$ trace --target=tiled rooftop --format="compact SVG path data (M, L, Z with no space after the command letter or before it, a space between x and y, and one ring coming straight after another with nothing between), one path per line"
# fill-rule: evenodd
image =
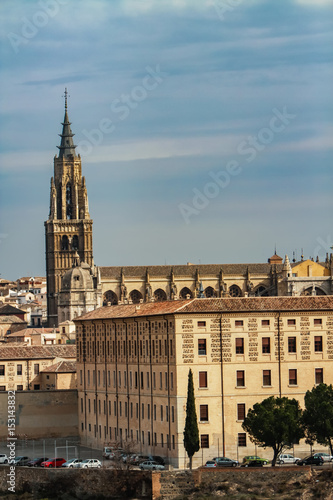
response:
M56 357L65 358L76 358L76 345L53 345L33 346L29 346L22 344L19 346L12 346L12 344L8 344L4 345L0 345L0 360L19 359L51 359Z
M76 363L74 362L65 361L61 361L48 367L40 371L43 373L75 373L76 371Z
M150 316L167 314L188 313L206 313L213 312L217 313L263 311L280 311L333 310L333 296L304 296L300 297L261 297L239 298L220 298L198 299L171 301L125 305L109 306L105 306L85 314L73 321L135 317Z

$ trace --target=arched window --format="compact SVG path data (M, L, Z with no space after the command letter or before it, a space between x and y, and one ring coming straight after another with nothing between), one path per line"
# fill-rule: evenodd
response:
M69 183L67 183L66 190L66 217L67 219L71 219L72 217L72 191L71 184Z
M181 299L187 299L188 294L190 297L188 298L192 298L192 293L190 289L186 287L183 287L185 288L181 288L183 289L181 290L179 295Z
M312 295L313 291L313 289L314 288L310 287L304 290L303 291L301 295L307 296ZM326 295L326 293L321 289L317 287L315 287L314 290L314 295Z
M268 296L268 292L265 286L259 285L255 290L254 292L255 296L262 296L266 297Z
M103 294L103 305L105 306L109 304L109 303L112 305L117 305L118 303L118 298L116 294L113 291L109 290Z
M69 248L69 241L67 236L65 234L62 238L62 244L61 246L62 250L68 250Z
M217 295L216 290L210 286L206 288L204 292L205 297L208 298L216 297Z
M165 301L167 300L167 296L165 292L161 289L157 289L154 293L154 295L155 301L159 302L160 301Z
M241 297L242 293L241 294L241 289L236 285L231 285L229 289L229 295L232 297Z
M61 184L60 184L57 189L57 217L58 219L62 219L62 188Z
M143 299L142 295L138 290L134 290L130 292L130 298L134 304L137 304L141 302L139 301Z
M72 249L74 250L78 250L79 246L79 240L77 235L74 235L72 241Z

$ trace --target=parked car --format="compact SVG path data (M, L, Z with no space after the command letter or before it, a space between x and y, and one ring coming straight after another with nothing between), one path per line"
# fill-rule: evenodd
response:
M323 465L324 461L322 457L320 456L311 455L311 456L306 457L303 459L297 461L296 464L301 466L306 465Z
M107 446L109 447L104 447L103 452L103 458L108 459L112 459L121 458L121 456L124 452L125 451L121 448L114 447L112 446Z
M140 469L143 470L165 470L165 469L164 465L158 464L157 462L153 461L145 461L140 463Z
M36 458L31 460L26 464L30 467L40 467L42 463L43 462L48 460L48 458L47 457L43 457L41 458Z
M76 466L74 467L85 468L101 468L102 464L99 459L87 459L74 465Z
M65 464L66 460L63 458L51 458L41 463L41 467L52 468L61 467L64 462Z
M253 459L245 462L241 464L241 467L263 467L264 463L260 460Z
M247 456L243 458L243 463L249 462L252 461L261 461L263 465L265 465L269 463L269 461L270 460L266 459L256 456Z
M159 456L149 456L149 460L150 459L160 464L161 465L165 465L165 461L163 457Z
M332 462L333 460L333 456L327 453L319 452L312 455L315 457L320 456L322 457L324 462Z
M204 466L205 467L210 468L217 467L216 461L214 460L208 460Z
M24 456L17 456L15 459L14 464L12 465L17 466L26 466L31 459L30 457Z
M226 457L216 457L212 460L215 461L218 467L235 467L238 465L238 461L230 459Z
M63 463L61 467L70 468L74 468L75 464L83 462L82 461L82 459L77 458L73 458Z
M133 465L141 465L139 464L145 461L149 461L150 459L150 457L149 456L139 455L135 454L137 455L132 455L132 457L130 459L130 463Z
M0 454L0 464L7 464L8 462L8 458L6 454Z
M297 460L301 460L301 459L290 454L280 454L277 458L276 464L283 464L285 463L288 464L295 464Z

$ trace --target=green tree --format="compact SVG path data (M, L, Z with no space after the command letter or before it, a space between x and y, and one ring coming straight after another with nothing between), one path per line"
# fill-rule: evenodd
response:
M305 395L305 409L303 413L303 422L305 430L305 435L308 442L313 444L314 440L323 445L329 446L330 448L331 456L333 453L333 389L332 385L320 384L309 391L307 391Z
M184 446L190 461L190 469L192 469L192 458L195 452L199 451L199 433L197 421L197 417L195 405L195 401L192 370L190 368L188 376L187 402L186 407L186 417L184 433Z
M278 456L285 448L289 448L292 443L296 442L304 436L302 424L302 411L297 400L284 397L280 398L276 398L272 396L266 399L260 403L256 403L248 412L246 417L242 425L243 429L249 433L251 441L261 447L271 447L274 453L272 463L274 467Z

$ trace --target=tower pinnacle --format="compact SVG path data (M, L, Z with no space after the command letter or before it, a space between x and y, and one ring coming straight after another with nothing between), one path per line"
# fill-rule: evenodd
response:
M72 156L76 157L75 146L73 140L74 135L71 130L71 122L69 122L67 110L67 99L68 95L67 88L65 88L64 96L65 98L65 111L64 120L62 123L63 127L62 134L59 134L61 138L61 142L60 146L57 146L59 150L59 159L68 158Z

